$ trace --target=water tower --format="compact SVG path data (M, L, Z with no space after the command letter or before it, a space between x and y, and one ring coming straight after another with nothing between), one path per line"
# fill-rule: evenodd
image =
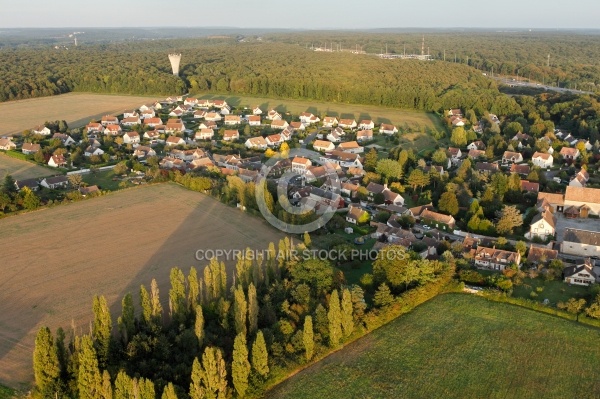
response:
M181 54L174 54L174 53L168 55L170 62L172 67L173 75L178 76L179 76L179 67L181 58Z

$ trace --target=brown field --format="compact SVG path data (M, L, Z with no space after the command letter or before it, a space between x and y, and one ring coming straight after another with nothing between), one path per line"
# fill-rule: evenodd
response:
M195 259L197 249L243 249L247 247L266 249L269 242L279 240L283 235L260 219L246 215L211 198L185 189L173 184L160 184L121 191L102 197L7 218L0 221L0 228L3 253L0 270L0 383L17 388L32 382L32 354L35 335L41 326L48 325L54 332L60 325L68 331L73 321L79 331L87 331L92 317L91 305L94 294L105 295L111 307L114 323L120 312L120 300L126 292L134 292L136 305L140 283L149 286L151 278L157 278L165 310L167 308L170 267L178 266L187 274L191 265L201 268L208 262L200 262Z
M0 178L4 178L5 174L9 174L16 180L44 177L53 175L58 173L50 169L40 166L33 163L10 157L0 152Z
M70 128L85 126L92 119L99 119L104 115L121 113L128 108L137 107L157 100L157 97L112 95L81 93L70 93L61 95L22 100L0 103L0 114L3 118L0 134L10 134L19 133L51 120L66 120Z

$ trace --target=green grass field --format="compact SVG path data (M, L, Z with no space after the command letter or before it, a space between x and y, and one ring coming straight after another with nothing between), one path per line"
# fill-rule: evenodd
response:
M83 181L89 185L97 185L103 190L112 190L110 191L118 190L121 180L112 180L115 176L114 172L111 170L104 171L98 172L94 174L90 173L83 175Z
M0 385L0 399L10 399L15 397L15 391L9 388L2 385Z
M399 127L406 126L416 130L422 127L431 129L444 130L442 123L437 115L420 111L388 108L366 105L331 103L305 100L279 99L231 95L204 95L198 94L196 98L207 99L225 99L227 103L237 108L252 108L259 104L264 113L273 107L280 112L288 112L296 116L303 112L310 112L318 116L325 115L346 118L354 118L359 122L363 119L372 119L376 124L385 123L392 123Z
M591 288L583 286L569 285L560 280L554 281L545 281L541 278L529 279L531 278L525 278L522 285L514 286L513 291L513 297L520 297L535 300L542 303L547 298L552 306L556 306L558 302L565 302L572 298L589 298L591 295ZM535 292L537 296L531 296L531 292Z
M292 377L264 395L270 398L471 398L600 398L600 381L597 377L596 368L600 361L600 349L597 344L600 334L600 330L507 304L491 302L479 297L457 294L446 294L438 297Z

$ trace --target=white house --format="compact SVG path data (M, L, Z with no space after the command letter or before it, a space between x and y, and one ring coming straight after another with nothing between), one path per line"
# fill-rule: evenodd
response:
M237 125L241 123L241 119L239 115L226 115L224 119L224 124L230 126Z
M40 151L41 147L40 144L24 143L23 144L22 149L22 153L27 154L34 154L39 151Z
M476 140L478 141L474 141L467 146L467 149L472 150L485 150L486 148L485 144L480 140Z
M271 147L278 146L284 142L282 135L278 134L273 134L275 135L270 135L266 137L266 141L267 145Z
M458 148L451 147L447 149L450 156L451 160L455 161L460 159L462 157L462 153L460 149Z
M250 138L246 140L245 145L247 148L252 149L265 150L268 148L268 144L266 140L261 136L258 137Z
M373 121L371 120L362 120L359 124L359 129L364 130L370 130L374 129L375 126Z
M214 112L210 112L205 115L204 119L207 121L217 122L222 120L222 116L218 113Z
M349 209L348 207L348 212L346 216L346 221L353 224L358 224L360 220L370 218L369 213L364 210L358 207L357 207L350 205Z
M262 115L263 112L259 106L255 106L257 107L254 107L252 113L253 111L253 115Z
M477 248L472 250L475 265L478 267L495 270L503 271L508 266L513 263L519 265L521 260L520 252L514 252L496 249L494 248L487 248L479 245Z
M90 146L87 147L84 152L84 156L88 157L95 156L100 156L104 154L104 151L98 147L95 147L90 145Z
M525 237L530 240L537 236L538 237L543 240L545 240L550 237L554 236L555 232L556 222L556 217L548 210L544 210L543 212L535 216L531 223L529 232L525 234Z
M175 136L170 136L166 141L166 145L169 146L185 145L185 140L184 142L183 138Z
M212 129L201 129L195 133L195 139L198 140L211 140L214 136L214 130Z
M119 123L119 119L115 116L110 115L106 115L101 118L101 123L103 126L114 125L118 125Z
M65 159L63 155L55 155L51 156L48 162L48 165L55 168L60 167L66 167L67 164Z
M502 164L516 163L520 163L523 162L523 158L521 153L509 151L505 151L502 158Z
M589 181L589 176L588 171L582 168L571 180L569 184L569 186L574 187L578 187L582 188L586 186L588 181Z
M589 257L600 256L600 232L590 231L571 228L564 228L563 241L561 245L561 252L565 254Z
M353 119L340 119L338 123L338 126L344 129L353 129L357 127L357 124L355 120Z
M144 124L152 128L154 128L159 125L162 125L163 123L162 119L158 117L154 117L156 118L149 118L144 120Z
M276 110L272 109L268 112L267 117L267 119L273 121L282 119L282 116Z
M144 158L149 157L156 156L156 154L155 150L150 147L144 146L137 146L135 150L133 155L138 158Z
M340 143L337 148L338 150L342 151L356 154L363 153L364 151L364 147L360 146L357 141L352 141L348 142Z
M11 138L1 138L0 141L0 150L4 150L7 151L16 149L16 145L12 140Z
M341 151L336 150L329 152L319 158L322 163L332 163L340 166L346 168L363 168L359 155Z
M565 267L563 271L564 277L564 281L569 284L579 285L586 286L596 283L598 277L594 270L594 266L590 258L585 258L584 263L576 266Z
M560 154L563 158L565 160L575 160L579 158L580 154L579 150L576 148L563 147L560 152Z
M248 119L248 124L251 126L260 126L261 124L261 119L260 115L250 115L252 116L248 116L247 121Z
M273 120L271 123L271 128L274 129L282 130L287 128L289 125L287 121L279 119L280 120Z
M122 132L121 126L112 124L113 125L108 125L104 130L104 134L108 136L117 136L121 134Z
M550 154L538 152L534 152L532 159L532 162L534 165L544 169L551 168L553 164L553 156Z
M305 112L301 114L299 118L301 123L305 125L308 125L316 123L320 121L320 118L316 117L314 114L306 112Z
M309 159L301 157L294 157L291 164L291 168L292 172L296 173L301 174L305 173L312 165L312 163Z
M123 143L126 144L133 144L140 143L140 137L139 133L135 132L128 132L123 135Z
M393 125L389 124L386 124L382 123L380 127L380 133L390 135L398 133L398 129Z
M358 132L357 131L357 136L356 138L357 142L362 142L369 141L373 139L373 131L369 129L367 130L362 130Z
M37 134L45 136L49 136L51 134L51 130L47 127L43 125L41 125L32 129L32 133L35 134Z
M335 145L332 142L323 140L315 140L313 144L313 146L314 150L324 152L332 151L335 149Z
M337 125L338 123L338 119L335 117L325 117L323 120L323 126L326 127L333 127Z
M239 131L237 130L225 130L223 136L223 141L234 141L239 139Z
M56 176L52 177L44 178L40 183L41 186L51 189L65 188L68 186L69 182L67 176Z

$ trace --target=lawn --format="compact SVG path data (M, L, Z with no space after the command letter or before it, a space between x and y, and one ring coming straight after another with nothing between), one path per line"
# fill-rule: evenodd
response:
M19 180L33 178L37 178L55 175L60 173L49 168L44 167L31 162L11 157L1 152L0 153L0 178L3 179L6 174L10 174L15 180Z
M121 183L121 179L113 180L115 177L113 170L108 170L94 173L90 173L82 175L82 180L90 186L93 185L98 185L101 190L109 190L113 191L119 189L119 184Z
M589 298L591 294L591 289L587 287L572 285L567 284L561 280L555 281L545 281L541 278L525 278L522 285L514 286L513 291L513 297L518 297L535 300L541 302L548 298L550 305L555 306L559 302L565 302L571 298ZM530 296L531 292L535 292L537 296Z
M596 398L600 396L600 385L596 369L600 361L600 349L595 343L600 337L600 330L526 309L463 294L447 294L438 297L355 342L282 383L265 395L269 399L296 398L572 398Z
M7 387L0 385L0 399L10 399L15 397L15 391Z
M3 256L0 266L0 382L16 389L33 381L32 358L35 335L41 326L49 326L54 333L59 326L70 332L72 326L80 333L87 331L92 320L92 299L95 294L105 295L111 309L114 324L121 309L121 299L128 292L132 293L137 305L140 283L149 286L152 278L157 278L164 309L168 309L169 273L171 267L179 266L187 276L192 264L200 272L209 261L196 259L197 250L243 250L247 247L262 250L268 248L269 242L277 242L283 235L264 221L227 206L212 198L183 188L173 183L164 183L133 188L86 200L1 219L0 226L3 248ZM227 263L229 277L236 263L220 258Z
M47 121L66 120L70 128L85 126L92 119L98 119L107 114L120 114L125 110L158 100L156 97L142 96L112 95L84 93L69 93L61 95L6 102L0 104L0 113L3 117L2 122L2 133L19 133L32 128Z
M237 108L247 108L251 109L257 105L263 110L263 114L273 107L280 112L288 112L295 116L303 112L310 112L319 116L325 115L346 118L354 118L359 122L364 119L372 119L376 124L385 123L392 123L399 127L407 125L412 129L428 129L445 130L438 116L434 114L421 111L387 108L370 105L365 105L330 103L306 100L278 99L258 97L223 95L200 95L196 97L203 99L225 99L227 103Z

